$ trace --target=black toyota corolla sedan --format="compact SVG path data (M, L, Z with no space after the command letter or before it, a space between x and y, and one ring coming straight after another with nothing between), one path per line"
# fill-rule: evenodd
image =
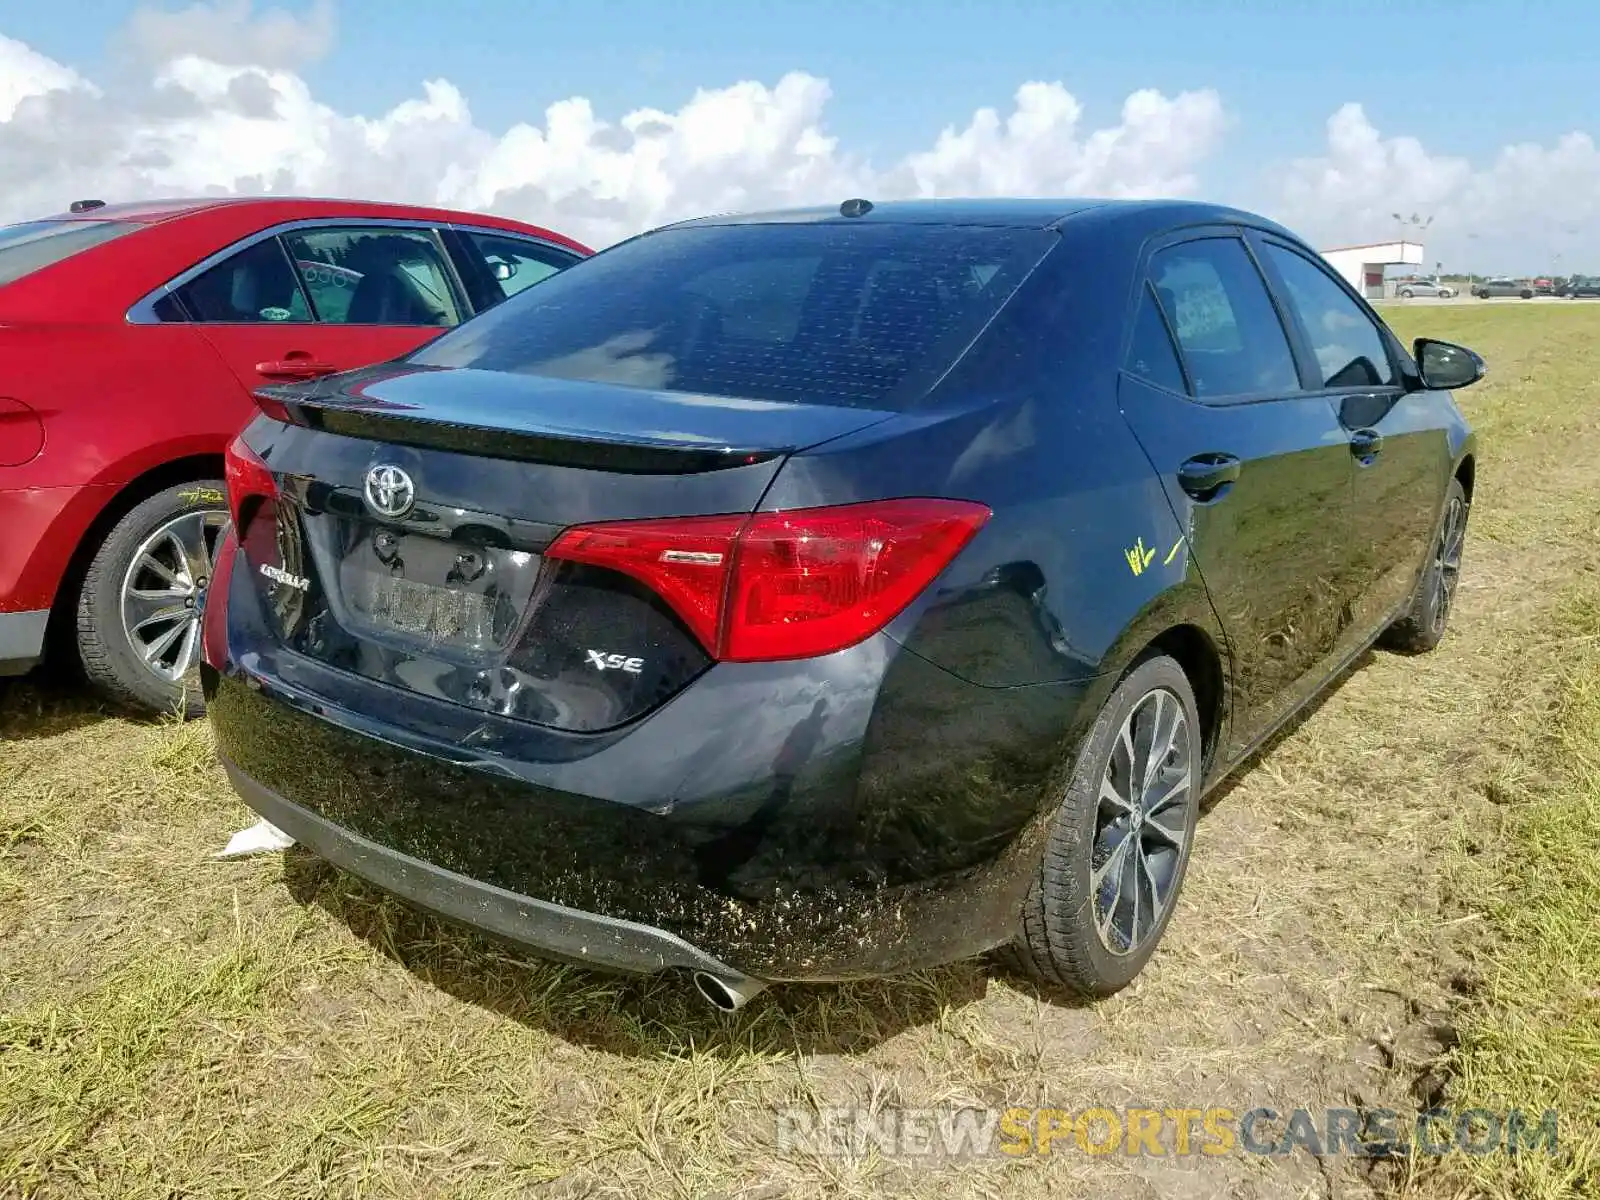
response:
M1473 437L1449 393L1484 373L1472 351L1426 338L1404 348L1370 307L1293 234L1247 212L1179 202L855 202L837 208L691 221L622 242L391 363L259 395L262 412L231 447L226 470L233 523L204 613L205 690L227 772L250 807L321 856L422 906L559 959L630 971L687 970L710 1001L734 1009L771 980L836 980L906 971L1003 947L1017 966L1048 982L1103 995L1131 981L1163 937L1185 874L1201 797L1375 641L1416 653L1440 641L1455 590L1474 480Z

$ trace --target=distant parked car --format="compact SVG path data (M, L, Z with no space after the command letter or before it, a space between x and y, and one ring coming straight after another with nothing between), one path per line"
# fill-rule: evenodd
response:
M1397 294L1402 298L1409 299L1419 296L1425 296L1439 298L1452 298L1457 294L1455 289L1431 279L1405 280L1397 286Z
M1600 276L1573 276L1565 282L1560 290L1560 294L1569 298L1584 297L1600 297Z
M1536 295L1552 295L1556 293L1557 285L1554 279L1547 277L1538 277L1531 282L1531 286Z
M1535 293L1531 286L1525 282L1506 277L1497 277L1475 285L1472 293L1481 300L1494 297L1517 296L1524 299L1531 299Z
M308 379L397 357L587 255L578 243L531 225L468 213L359 202L261 198L188 200L112 205L84 200L56 217L0 227L0 600L0 676L24 672L45 654L47 628L63 632L63 650L76 650L89 680L110 698L137 707L170 709L186 694L184 680L198 659L198 618L226 513L223 449L256 410L249 394L264 384Z

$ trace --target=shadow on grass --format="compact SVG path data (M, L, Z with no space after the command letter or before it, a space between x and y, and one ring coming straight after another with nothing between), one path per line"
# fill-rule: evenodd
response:
M1077 1007L1088 1002L1065 993L1052 993L1005 974L1000 964L980 959L887 979L828 984L780 984L770 987L736 1014L722 1014L698 996L686 972L665 972L653 976L614 974L538 959L529 952L416 908L296 847L284 855L284 883L299 904L317 906L422 981L458 999L576 1045L628 1057L678 1056L690 1052L725 1056L858 1054L911 1029L941 1023L952 1012L985 998L992 978L1003 977L1021 992L1049 1003Z
M1369 648L1356 657L1315 696L1280 726L1230 772L1228 776L1204 796L1201 802L1201 819L1226 799L1251 771L1308 722L1349 680L1376 660L1377 654L1390 652Z
M297 903L319 907L421 980L458 999L578 1045L623 1056L679 1055L688 1052L723 1054L856 1054L906 1031L944 1021L948 1014L984 998L992 981L1001 979L1026 998L1057 1007L1087 1007L1093 1000L1019 978L994 959L971 960L905 976L843 984L773 986L736 1015L720 1014L698 996L684 972L647 976L614 975L535 959L527 952L417 909L296 847L285 856L284 883ZM1202 816L1215 808L1247 772L1316 714L1336 689L1375 659L1370 649L1353 660L1334 680L1204 798Z
M82 682L62 673L40 668L25 676L0 678L0 742L12 743L53 737L112 718L127 718L127 714L105 703Z
M700 998L684 972L651 976L616 975L536 959L528 952L420 910L296 847L284 856L284 884L296 903L320 908L418 979L460 1000L577 1045L621 1056L652 1057L707 1053L725 1056L858 1054L911 1029L942 1023L949 1014L985 998L992 981L1001 978L1023 997L1057 1007L1085 1007L1094 1001L1017 977L993 959L977 959L895 978L838 984L774 985L736 1015L721 1014ZM1370 649L1346 667L1334 682L1280 728L1203 801L1203 815L1225 799L1237 780L1311 718L1337 688L1375 659Z

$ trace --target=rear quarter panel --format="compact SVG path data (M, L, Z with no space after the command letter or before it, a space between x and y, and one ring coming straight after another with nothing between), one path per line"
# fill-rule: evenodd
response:
M70 558L97 517L128 483L162 464L193 455L218 455L254 410L252 403L208 345L190 327L54 323L11 326L0 332L0 392L21 400L37 413L44 427L44 447L30 463L0 469L0 505L18 521L5 532L5 554L0 556L0 608L17 612L51 606Z
M925 408L797 456L782 471L762 507L777 508L901 496L931 495L980 501L994 509L991 520L919 601L889 625L889 632L903 647L970 683L1001 689L1105 677L1107 690L1151 639L1174 625L1195 624L1221 645L1220 630L1170 503L1115 402L1124 326L1123 305L1105 299L1125 295L1138 240L1065 236L976 348L947 378Z
M1096 252L1065 241L1042 266L973 354L960 364L925 408L821 446L786 463L761 506L773 509L904 496L936 496L981 501L993 509L992 518L925 593L886 628L900 652L888 661L863 745L860 791L880 828L900 830L916 861L958 871L1002 845L1024 869L997 867L996 878L1025 887L1077 748L1122 675L1152 640L1178 626L1194 626L1218 648L1222 634L1172 508L1115 402L1123 315L1104 306L1110 268ZM1011 921L1019 895L1000 889L995 907Z

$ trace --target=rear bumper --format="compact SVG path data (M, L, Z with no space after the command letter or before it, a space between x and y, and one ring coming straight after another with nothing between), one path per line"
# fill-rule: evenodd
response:
M275 793L225 761L231 784L251 809L323 859L422 908L557 959L616 971L651 972L674 968L707 971L726 979L738 975L733 969L668 931L534 899L443 869L360 836Z
M963 682L879 635L836 656L782 663L719 664L648 717L603 734L561 733L345 673L287 651L266 632L250 580L225 557L210 592L203 680L218 747L247 801L267 818L345 868L413 900L558 957L634 971L689 966L764 980L837 980L894 974L970 957L1010 939L1054 813L1049 778L1096 709L1105 677L1022 688L985 688Z
M23 674L42 659L49 614L48 609L18 612L0 612L0 677Z

